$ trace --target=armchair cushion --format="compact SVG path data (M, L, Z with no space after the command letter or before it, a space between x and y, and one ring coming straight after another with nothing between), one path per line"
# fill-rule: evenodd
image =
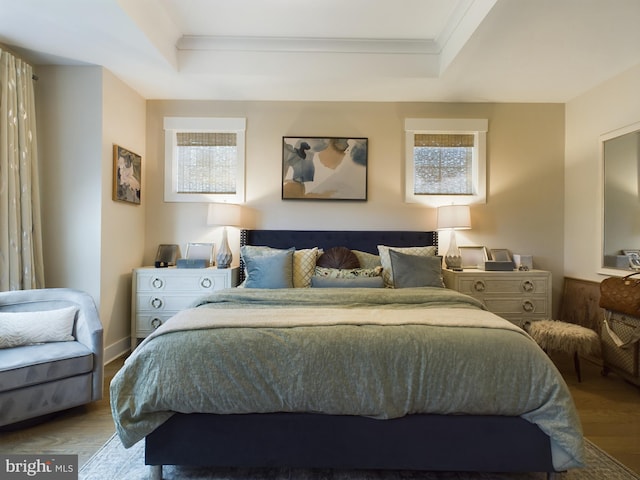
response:
M70 306L62 309L27 312L0 312L0 349L32 344L51 342L68 341L75 340L72 334L77 310L76 306Z
M89 373L94 369L93 354L85 345L78 342L55 342L45 344L24 346L0 350L0 392L6 391L46 382L51 382L63 378Z

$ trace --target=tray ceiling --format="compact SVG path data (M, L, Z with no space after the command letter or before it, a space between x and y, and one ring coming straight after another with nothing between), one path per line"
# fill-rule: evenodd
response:
M147 99L374 101L565 102L604 81L640 63L640 2L634 0L360 0L19 0L0 0L0 42L35 64L102 65Z

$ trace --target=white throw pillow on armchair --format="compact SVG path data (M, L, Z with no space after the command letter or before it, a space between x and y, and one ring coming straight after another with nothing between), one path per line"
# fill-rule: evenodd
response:
M74 306L64 308L44 311L14 312L0 312L0 348L6 348L41 343L75 340L72 334L76 315L78 308Z

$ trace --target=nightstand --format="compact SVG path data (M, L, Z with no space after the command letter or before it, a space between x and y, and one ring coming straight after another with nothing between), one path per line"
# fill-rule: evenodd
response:
M133 270L132 281L132 318L131 322L132 348L136 348L138 339L144 338L179 311L191 307L196 300L216 290L238 286L238 267L225 269L209 268L164 268L144 267Z
M522 327L527 320L551 319L552 296L551 279L551 272L540 270L518 271L488 271L476 269L466 269L462 271L454 271L443 268L443 277L446 287L474 297L483 302L488 310Z

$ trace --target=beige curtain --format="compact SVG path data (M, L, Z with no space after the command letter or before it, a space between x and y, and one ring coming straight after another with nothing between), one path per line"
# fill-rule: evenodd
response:
M42 248L35 108L32 67L0 47L0 291L44 288L44 278Z

